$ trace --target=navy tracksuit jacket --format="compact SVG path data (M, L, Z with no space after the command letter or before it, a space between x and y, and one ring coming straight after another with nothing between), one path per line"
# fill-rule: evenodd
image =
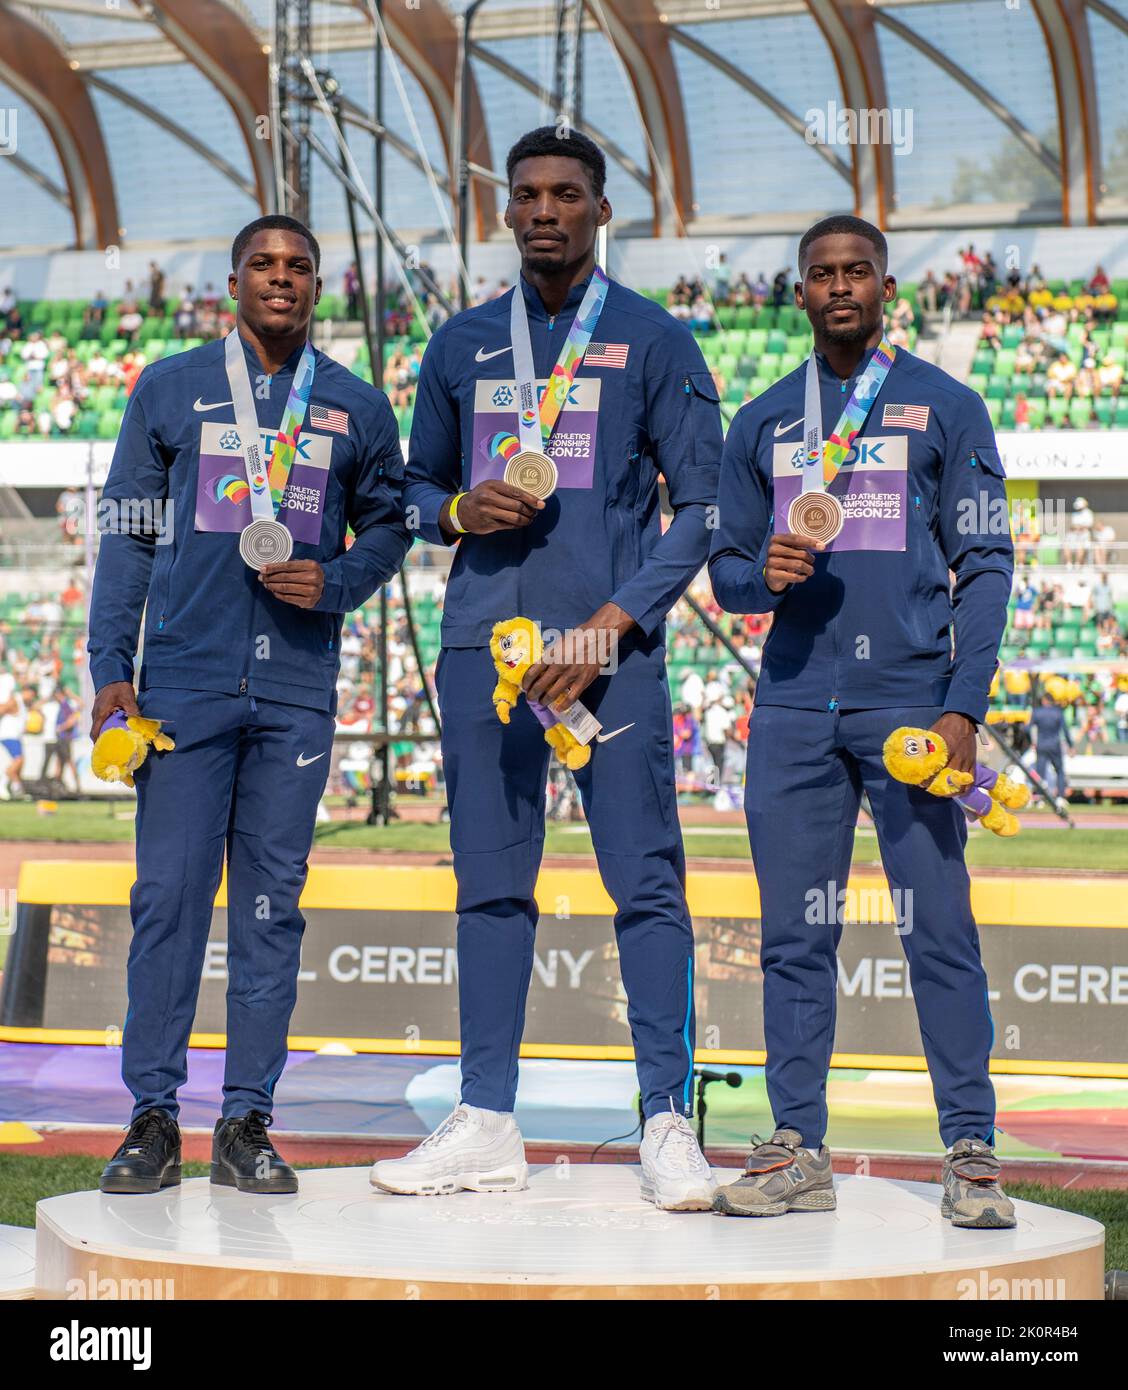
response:
M776 1125L798 1129L807 1145L818 1146L826 1132L826 1071L833 1046L836 999L836 912L811 913L813 895L847 887L859 797L864 788L873 807L884 868L900 906L902 936L944 1140L991 1136L995 1117L987 1061L993 1034L964 857L967 824L959 807L888 778L880 756L885 737L898 725L930 726L946 710L982 721L1005 622L1013 565L1003 472L986 409L977 394L901 349L838 482L846 486L850 468L875 455L908 458L903 488L904 549L817 553L814 576L775 595L765 587L763 565L774 522L774 475L799 464L806 364L737 412L726 441L709 567L716 599L728 612L773 614L750 729L745 800L751 847L761 894L767 1083ZM824 437L833 429L869 357L845 383L819 358Z
M616 904L615 924L645 1111L690 1110L693 1043L693 935L684 894L684 858L676 808L669 695L665 672L664 618L708 555L707 509L714 502L722 439L716 388L692 335L659 307L612 281L594 336L549 446L559 471L559 487L527 528L461 537L447 586L437 676L459 912L458 944L464 1102L499 1110L512 1110L537 916L533 894L543 846L547 750L541 727L522 700L507 727L500 724L490 701L496 675L487 645L494 622L520 614L560 632L585 621L608 600L620 605L638 624L620 647L618 672L600 678L580 697L609 735L577 775L604 884ZM542 384L556 362L587 285L574 286L559 314L549 317L535 289L522 276L518 289L455 317L435 334L424 358L414 414L405 492L407 518L431 543L447 544L437 524L440 507L451 494L501 474L517 425L510 335L510 293L524 293L536 371ZM660 530L658 472L665 478L676 517L664 536Z
M135 1099L134 1116L154 1106L175 1116L213 905L226 854L228 869L228 1037L223 1116L271 1110L273 1090L284 1065L304 921L298 908L315 818L331 759L342 617L397 571L411 542L402 514L403 465L395 417L385 396L318 351L309 410L279 515L295 537L292 559L316 558L325 570L324 592L312 610L273 597L238 555L238 532L252 519L221 340L147 366L139 378L126 411L98 514L102 537L91 601L89 652L94 687L132 679L142 608L147 616L138 698L143 715L164 720L176 749L150 755L137 773L137 879L130 898L134 932L128 967L129 1006L123 1037L123 1076ZM244 341L265 455L268 461L301 350L270 378ZM356 537L346 551L346 525Z

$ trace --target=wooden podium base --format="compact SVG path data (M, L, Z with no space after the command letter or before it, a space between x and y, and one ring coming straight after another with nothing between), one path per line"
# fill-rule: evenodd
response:
M373 1191L365 1168L302 1171L300 1193L290 1197L247 1196L198 1178L151 1196L110 1196L88 1191L42 1200L37 1209L36 1293L41 1298L253 1299L257 1298L658 1299L1100 1299L1103 1295L1104 1227L1087 1218L1025 1202L1016 1203L1019 1224L1014 1231L958 1230L940 1218L938 1184L840 1176L837 1211L756 1220L660 1211L640 1198L640 1170L626 1165L563 1163L533 1171L525 1193L409 1198ZM717 1170L718 1181L732 1181L738 1173Z

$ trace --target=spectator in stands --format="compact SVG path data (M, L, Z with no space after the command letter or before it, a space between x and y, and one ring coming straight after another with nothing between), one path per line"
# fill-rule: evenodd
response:
M703 680L696 669L691 668L684 679L681 687L680 694L681 703L689 709L696 712L702 708L705 688Z
M917 300L924 312L931 314L936 314L938 310L938 296L940 287L932 270L929 269L918 286L917 293Z
M1046 395L1051 398L1063 397L1067 400L1071 397L1078 369L1065 353L1061 352L1047 370Z
M689 323L692 332L699 334L713 332L716 326L714 307L703 294L697 294L692 301Z
M196 336L196 326L197 312L192 285L186 285L182 296L177 307L174 320L176 335L182 340Z
M1096 520L1093 529L1093 543L1092 560L1094 565L1101 566L1110 563L1115 563L1115 555L1110 555L1112 548L1117 542L1117 537L1115 529L1109 522Z
M791 272L791 268L789 265L775 275L772 285L772 304L777 309L783 306L788 297L790 289L789 277Z
M762 270L758 275L752 289L752 299L755 307L762 307L766 302L770 292L770 287Z
M360 318L360 278L357 267L356 262L351 262L344 272L343 287L346 300L346 316L348 320L353 321Z
M1029 631L1035 627L1035 606L1038 594L1028 575L1024 573L1016 594L1013 624L1016 631Z
M1026 431L1030 430L1029 403L1025 393L1019 392L1015 398L1015 430L1020 431Z
M713 286L713 298L716 303L724 304L728 302L731 282L731 268L728 262L726 253L722 251L719 255L718 264L715 271Z
M69 385L64 383L56 391L50 406L50 414L54 430L61 434L69 434L76 420L79 408Z
M988 251L984 257L979 270L979 288L980 302L984 302L994 294L998 283L998 276L997 267L992 253Z
M1001 345L1001 333L999 321L995 314L989 311L985 311L982 317L980 332L980 341L986 348L997 351Z
M1085 565L1092 542L1095 520L1094 515L1085 497L1079 497L1074 500L1063 552L1063 557L1068 567Z
M1094 619L1098 624L1112 617L1115 622L1114 597L1107 573L1101 573L1092 590L1092 606Z
M394 409L404 409L411 405L413 394L415 379L411 364L403 351L397 350L391 355L384 373L384 385Z
M149 264L149 297L148 306L150 314L157 317L163 317L165 310L164 292L165 278L164 271L154 259Z
M103 291L99 289L83 308L83 325L82 338L87 339L96 337L103 325L108 305L108 301Z
M42 387L49 355L49 349L39 330L32 332L20 351L20 355L27 371L27 379L33 391L37 391Z
M736 306L746 306L761 301L755 301L755 290L746 273L741 271L730 288L728 298L728 304Z
M1096 371L1101 395L1119 396L1123 382L1124 370L1122 365L1110 355L1105 355Z
M1035 628L1044 631L1052 631L1056 621L1062 616L1063 603L1061 586L1044 584L1039 594L1035 607Z
M123 307L118 322L118 335L128 344L132 345L136 340L143 323L143 317L135 302L126 308L123 300Z
M17 301L11 286L7 286L0 295L0 317L6 322L8 316L17 305Z
M1110 288L1110 280L1102 266L1098 264L1086 288L1089 294L1096 295L1103 295L1108 293Z
M98 386L108 384L110 377L110 362L99 347L87 358L86 371L88 384Z
M127 395L132 393L134 386L146 363L145 356L141 352L126 353L121 362L122 379Z

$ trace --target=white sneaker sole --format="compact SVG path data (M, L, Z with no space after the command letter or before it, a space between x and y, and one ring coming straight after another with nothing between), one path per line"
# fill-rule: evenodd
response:
M525 1190L528 1185L528 1172L526 1163L517 1168L505 1168L484 1172L468 1172L413 1181L409 1179L393 1179L386 1175L378 1176L374 1168L370 1174L370 1182L373 1187L395 1195L436 1196L449 1196L461 1191L492 1193Z
M677 1196L667 1192L660 1195L653 1185L644 1181L641 1186L641 1195L643 1199L652 1203L661 1210L674 1211L708 1211L712 1209L715 1186L695 1186L682 1190Z

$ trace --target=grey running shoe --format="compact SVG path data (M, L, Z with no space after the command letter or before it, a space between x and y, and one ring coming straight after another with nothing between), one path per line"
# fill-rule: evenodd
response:
M836 1206L830 1151L824 1145L814 1158L802 1147L801 1135L795 1130L777 1130L770 1142L753 1137L754 1147L746 1163L744 1175L734 1183L717 1189L713 1202L713 1210L727 1215L744 1216L778 1216L790 1211L832 1211Z
M940 1213L957 1227L978 1228L1012 1228L1016 1226L1014 1206L999 1187L1000 1165L991 1146L974 1138L959 1139L945 1155L942 1172L943 1194Z

